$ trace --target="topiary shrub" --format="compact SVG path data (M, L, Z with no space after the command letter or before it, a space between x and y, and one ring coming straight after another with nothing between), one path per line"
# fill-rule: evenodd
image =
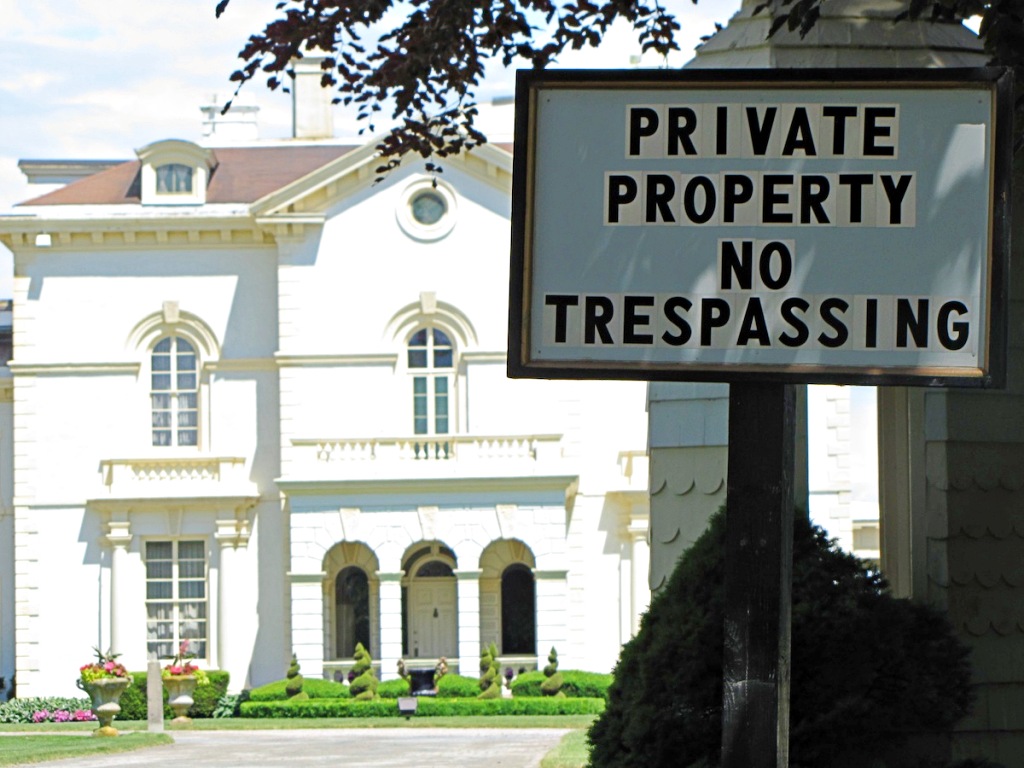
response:
M493 642L481 651L479 688L480 692L477 698L482 699L493 699L501 697L499 665L497 659L497 648Z
M300 672L300 665L294 652L291 658L291 663L286 674L286 681L285 692L289 699L302 700L308 699L310 697L303 692L303 684L304 680Z
M556 648L552 647L548 657L548 663L544 668L543 673L546 679L541 685L541 693L546 696L565 697L565 693L560 690L563 684L563 675L557 671L558 661Z
M352 698L361 701L369 701L379 698L377 691L379 683L375 675L372 665L372 661L369 653L361 643L357 643L354 656L354 664L352 670L355 676L350 684L350 691Z
M946 734L971 706L970 674L966 648L956 640L948 621L934 609L889 596L884 580L832 544L822 531L797 515L794 534L790 768L832 768L875 765L895 768L920 764L909 757L899 758L897 750L912 734ZM654 598L637 635L623 647L609 692L608 708L589 730L593 768L638 768L662 764L693 768L720 764L722 694L724 513L713 516L708 529L682 557L666 587Z

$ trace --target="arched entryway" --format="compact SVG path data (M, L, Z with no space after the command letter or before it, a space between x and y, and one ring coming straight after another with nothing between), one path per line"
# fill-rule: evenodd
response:
M481 605L481 642L488 642L500 637L499 651L502 655L533 656L537 654L536 609L535 559L532 550L524 542L513 539L502 539L493 542L484 549L480 560L481 576L480 583Z
M505 568L501 578L501 619L502 635L501 652L505 654L528 655L536 653L536 609L535 580L531 569L522 563L515 563Z
M407 658L425 658L456 657L458 649L458 628L457 587L454 569L458 566L454 552L440 542L428 542L411 547L403 561L404 578L403 583L403 655Z
M357 566L348 566L338 573L335 579L335 654L339 659L353 654L357 643L361 643L372 655L375 651L370 634L370 616L369 581L367 573Z
M379 582L376 574L379 569L377 558L367 545L359 542L340 542L331 548L324 559L324 571L327 575L324 584L325 634L325 659L346 662L351 660L357 643L362 643L373 656L379 652Z

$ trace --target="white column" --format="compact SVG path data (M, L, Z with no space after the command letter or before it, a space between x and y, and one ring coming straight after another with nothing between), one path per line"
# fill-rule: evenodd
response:
M568 610L568 594L567 571L563 570L535 570L536 608L537 651L540 669L553 646L558 650L560 657L568 651L567 645L569 633L567 624Z
M323 585L326 574L320 571L311 573L289 573L291 601L291 648L300 664L302 676L312 678L319 678L323 677L324 646Z
M385 572L377 571L379 582L380 648L379 652L381 676L382 681L397 678L397 663L402 657L401 581L403 572Z
M648 518L632 518L627 529L631 542L631 635L635 635L639 629L641 616L648 609L650 602L649 572L650 568L649 522Z
M459 675L474 676L481 651L480 624L480 570L454 570L457 582Z
M231 690L240 690L246 686L248 674L248 661L244 647L240 645L239 631L250 624L241 613L244 607L239 605L240 596L246 593L245 585L240 581L238 560L241 554L238 550L246 547L251 536L247 520L216 520L215 538L219 545L219 564L217 590L217 642L216 665L219 669L229 672Z
M125 625L130 619L131 611L127 602L129 595L126 586L129 577L127 563L129 546L132 540L129 521L109 521L106 539L112 548L110 574L110 650L118 655L133 650L128 648L130 633Z

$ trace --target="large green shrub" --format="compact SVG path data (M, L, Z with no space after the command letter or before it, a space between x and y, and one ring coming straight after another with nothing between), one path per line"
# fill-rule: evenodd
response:
M913 733L945 733L968 711L971 699L967 650L956 640L946 619L933 609L889 596L883 579L831 544L821 530L798 518L794 538L790 765L794 768L829 768L840 765L904 767L895 750ZM718 513L698 541L683 555L667 586L654 598L638 633L621 651L605 713L590 728L591 765L597 768L637 768L670 764L681 768L718 765L721 739L724 514Z
M350 692L352 697L359 701L370 701L378 698L377 691L379 683L375 675L372 665L372 661L369 653L361 643L357 643L355 648L353 671L355 675L350 685Z
M437 698L475 698L480 692L478 679L448 673L438 679L437 684Z
M608 673L599 673L576 670L565 670L560 672L562 679L561 692L571 698L605 698L613 679L612 675ZM542 671L531 671L520 674L513 680L512 687L513 696L521 696L534 697L542 695L541 688L542 683L547 679Z
M304 678L303 689L310 699L333 698L348 698L350 694L349 687L342 683L329 680L310 678ZM283 679L249 690L249 700L258 701L284 700L288 698L286 691L287 679Z
M225 671L211 670L206 672L210 684L196 687L192 695L194 703L188 711L188 716L194 718L211 718L221 697L226 694L229 683L229 673ZM147 672L132 672L133 682L122 694L119 701L121 711L116 718L122 720L146 720L148 716L147 693ZM164 704L164 717L169 720L175 716L167 704L167 691L160 682Z
M419 697L416 717L466 717L473 716L598 714L606 705L602 699L534 698L479 700L481 699ZM241 716L264 718L318 717L400 717L396 701L381 699L361 703L350 699L311 699L306 701L284 701L246 702L241 705Z
M408 680L401 677L387 681L383 681L378 684L377 691L378 696L383 699L395 699L410 695L410 684Z

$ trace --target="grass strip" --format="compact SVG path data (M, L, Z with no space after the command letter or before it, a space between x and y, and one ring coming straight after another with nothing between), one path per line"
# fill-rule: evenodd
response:
M590 747L587 741L585 730L574 730L563 737L557 746L547 753L541 761L541 768L585 768L589 762Z
M35 735L12 734L0 736L0 766L21 765L73 757L86 757L124 752L173 743L173 738L166 734L139 732L128 732L113 738L92 737L86 733L70 733L64 734L42 733Z

